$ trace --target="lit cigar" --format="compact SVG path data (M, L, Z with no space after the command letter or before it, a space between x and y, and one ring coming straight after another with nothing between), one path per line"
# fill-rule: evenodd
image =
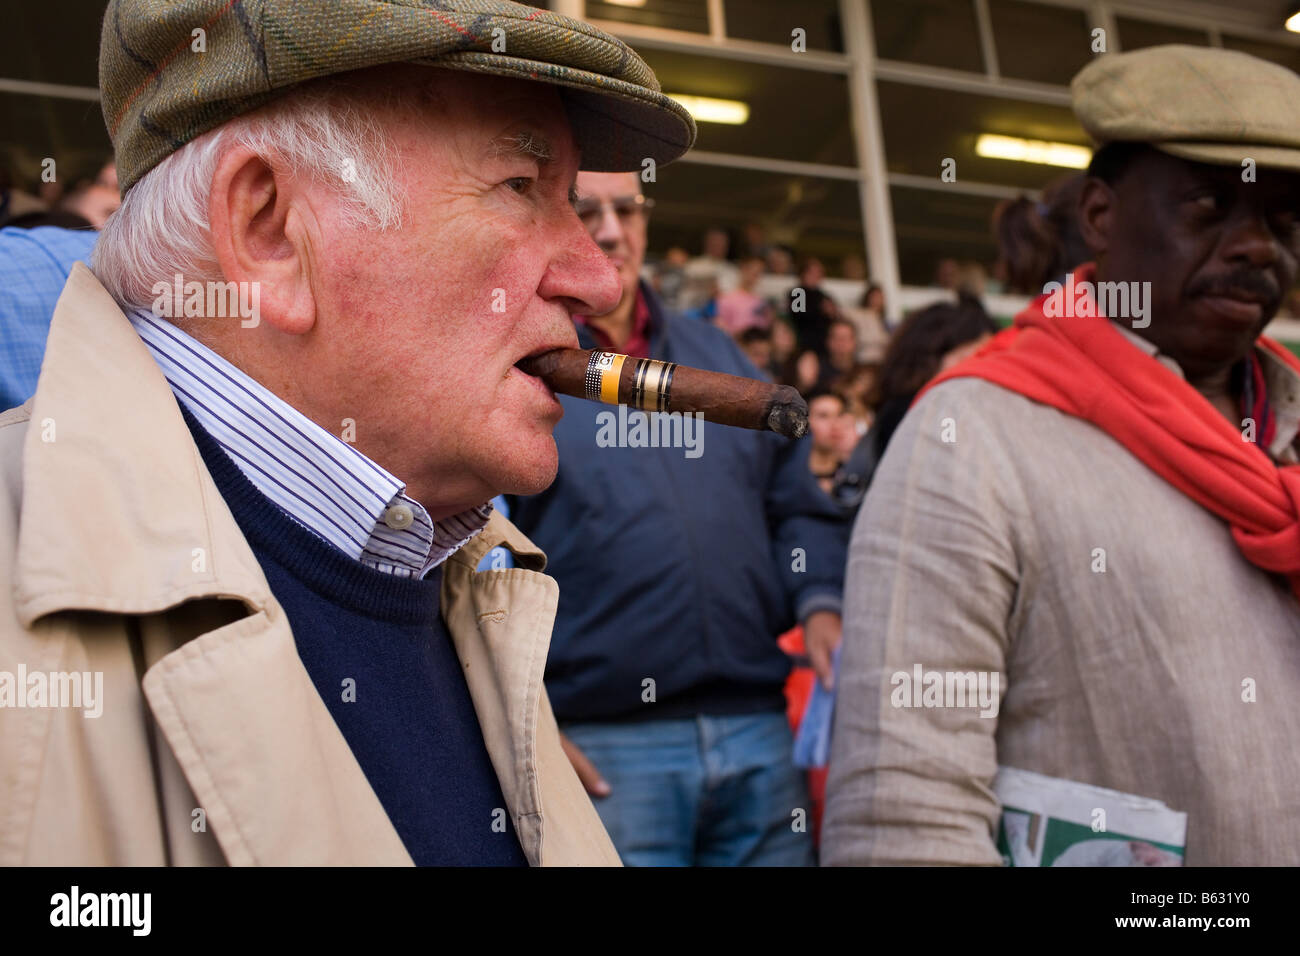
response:
M700 413L706 421L759 430L770 430L795 439L807 433L809 409L795 388L651 359L643 359L600 350L556 349L516 363L521 370L543 380L556 392L613 405L622 404L649 411Z

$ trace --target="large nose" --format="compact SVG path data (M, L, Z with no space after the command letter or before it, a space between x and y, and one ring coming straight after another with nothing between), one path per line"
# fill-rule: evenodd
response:
M613 310L621 300L622 288L618 271L574 213L566 215L566 224L549 267L538 290L542 298L560 300L572 315L603 315Z
M1268 268L1276 264L1282 255L1283 247L1269 223L1266 210L1252 209L1230 227L1224 247L1224 255L1231 260L1245 260L1257 268Z

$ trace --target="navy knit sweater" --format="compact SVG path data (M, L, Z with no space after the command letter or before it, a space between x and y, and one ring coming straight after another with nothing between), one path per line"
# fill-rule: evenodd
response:
M440 611L440 568L423 579L397 577L367 567L343 554L289 516L256 489L215 442L182 407L182 412L207 467L264 572L273 593L287 614L300 656L312 680L416 865L526 865L485 745L460 664Z

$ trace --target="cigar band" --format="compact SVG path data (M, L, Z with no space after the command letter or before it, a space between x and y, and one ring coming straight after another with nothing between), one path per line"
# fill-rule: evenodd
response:
M633 389L630 404L636 408L655 411L666 411L669 404L673 376L677 365L673 363L650 359L638 359L634 368L633 381Z
M585 392L587 399L610 404L618 404L618 389L622 366L626 358L624 354L595 350L591 353L585 375Z

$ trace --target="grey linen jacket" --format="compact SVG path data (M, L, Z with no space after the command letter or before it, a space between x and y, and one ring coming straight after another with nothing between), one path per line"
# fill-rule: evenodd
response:
M827 864L999 864L994 842L1000 809L990 785L999 764L1158 799L1188 815L1186 864L1297 864L1300 854L1300 607L1285 581L1245 561L1225 522L1180 493L1097 427L981 380L963 377L935 387L910 411L893 438L854 526L846 580L844 641L822 845ZM999 672L1002 700L996 717L981 717L979 708L894 707L890 676L919 664L928 670ZM1300 405L1300 377L1270 355L1264 360L1279 421L1274 457L1294 441Z

